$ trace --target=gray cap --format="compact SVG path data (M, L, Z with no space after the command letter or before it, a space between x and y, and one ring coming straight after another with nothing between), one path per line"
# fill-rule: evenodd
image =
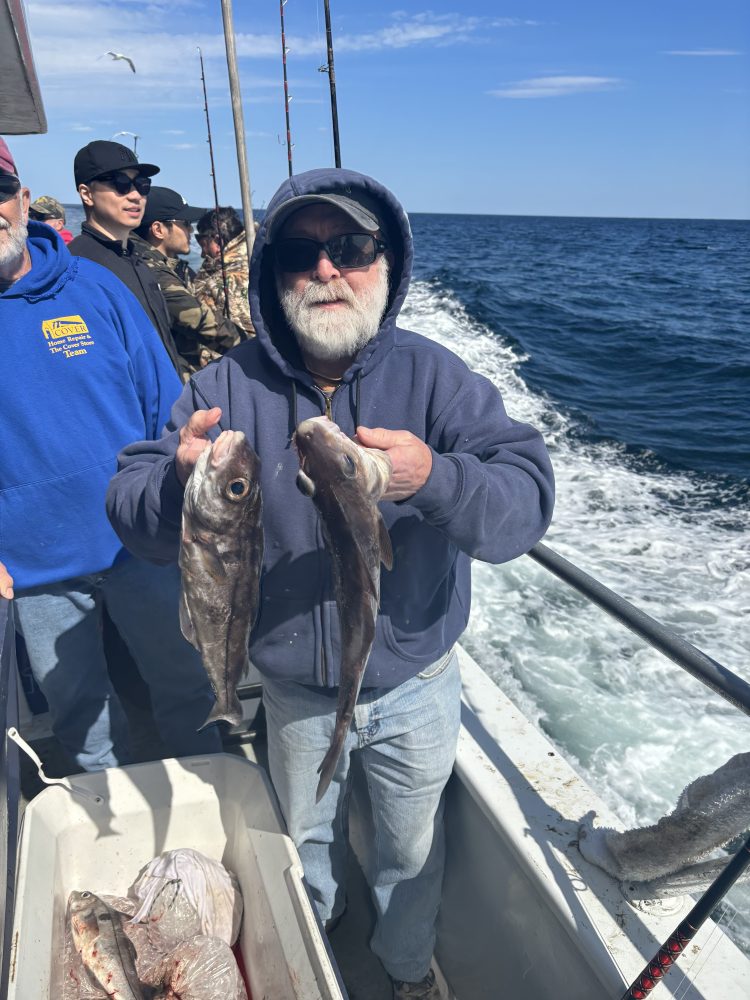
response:
M342 211L352 219L358 226L366 232L373 233L382 228L381 223L375 213L359 201L345 196L331 193L323 193L298 196L287 201L280 205L267 222L266 243L272 243L279 233L285 221L298 210L307 206L321 203L329 204ZM366 202L372 201L368 197Z

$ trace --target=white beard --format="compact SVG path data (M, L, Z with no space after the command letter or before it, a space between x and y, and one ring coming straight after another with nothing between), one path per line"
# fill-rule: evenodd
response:
M330 361L353 357L376 336L387 304L388 294L388 263L385 256L379 256L375 263L377 279L373 284L355 293L343 277L324 283L310 281L301 292L283 288L280 276L276 274L276 286L280 304L286 319L303 351L317 360ZM347 307L330 311L314 309L315 304L339 299L347 303Z
M27 225L21 220L13 225L6 220L0 217L0 234L4 233L6 235L0 235L0 266L11 264L22 258L26 250Z

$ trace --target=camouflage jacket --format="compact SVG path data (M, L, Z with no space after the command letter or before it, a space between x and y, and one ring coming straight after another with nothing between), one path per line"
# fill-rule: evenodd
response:
M229 310L230 318L241 326L249 337L255 333L250 315L248 296L249 273L246 241L244 231L226 245L224 255L229 301ZM218 315L224 316L224 293L221 264L221 260L206 257L203 262L194 282L195 295L204 305L213 310Z
M196 371L221 356L245 338L241 326L225 320L222 314L218 314L197 298L193 285L194 274L186 262L166 257L149 243L132 234L135 253L153 270L158 283L166 300L171 322L171 330L176 347L190 372Z

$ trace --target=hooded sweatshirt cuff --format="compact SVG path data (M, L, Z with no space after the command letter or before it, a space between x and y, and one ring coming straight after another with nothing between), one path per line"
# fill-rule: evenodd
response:
M175 463L173 459L167 465L159 487L160 505L161 516L165 521L174 525L181 525L182 510L184 495L184 489L177 475Z
M440 455L432 449L432 468L425 484L414 494L401 502L414 506L433 524L440 524L450 518L458 504L462 493L464 477L460 461L452 455Z

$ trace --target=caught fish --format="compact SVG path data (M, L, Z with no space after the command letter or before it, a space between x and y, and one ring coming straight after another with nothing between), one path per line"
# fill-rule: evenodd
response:
M261 462L242 432L228 430L221 433L212 445L200 454L185 488L179 561L182 578L180 622L183 635L200 653L217 701L202 727L222 718L235 726L242 719L242 708L236 691L238 682L248 668L248 640L258 610L259 586L263 557L262 503L259 476Z
M103 989L106 995L114 1000L146 1000L147 992L138 979L135 964L135 948L123 929L121 916L99 897L88 891L73 891L69 898L69 916L72 939L86 969L93 981Z
M297 428L294 441L301 461L296 483L301 491L312 498L320 514L326 546L332 561L335 597L339 616L342 650L335 729L331 744L320 767L316 801L320 801L330 784L350 726L366 665L373 644L380 597L380 563L392 569L392 551L390 537L377 505L390 479L391 463L386 454L375 449L364 448L346 436L335 423L322 416L305 420Z

